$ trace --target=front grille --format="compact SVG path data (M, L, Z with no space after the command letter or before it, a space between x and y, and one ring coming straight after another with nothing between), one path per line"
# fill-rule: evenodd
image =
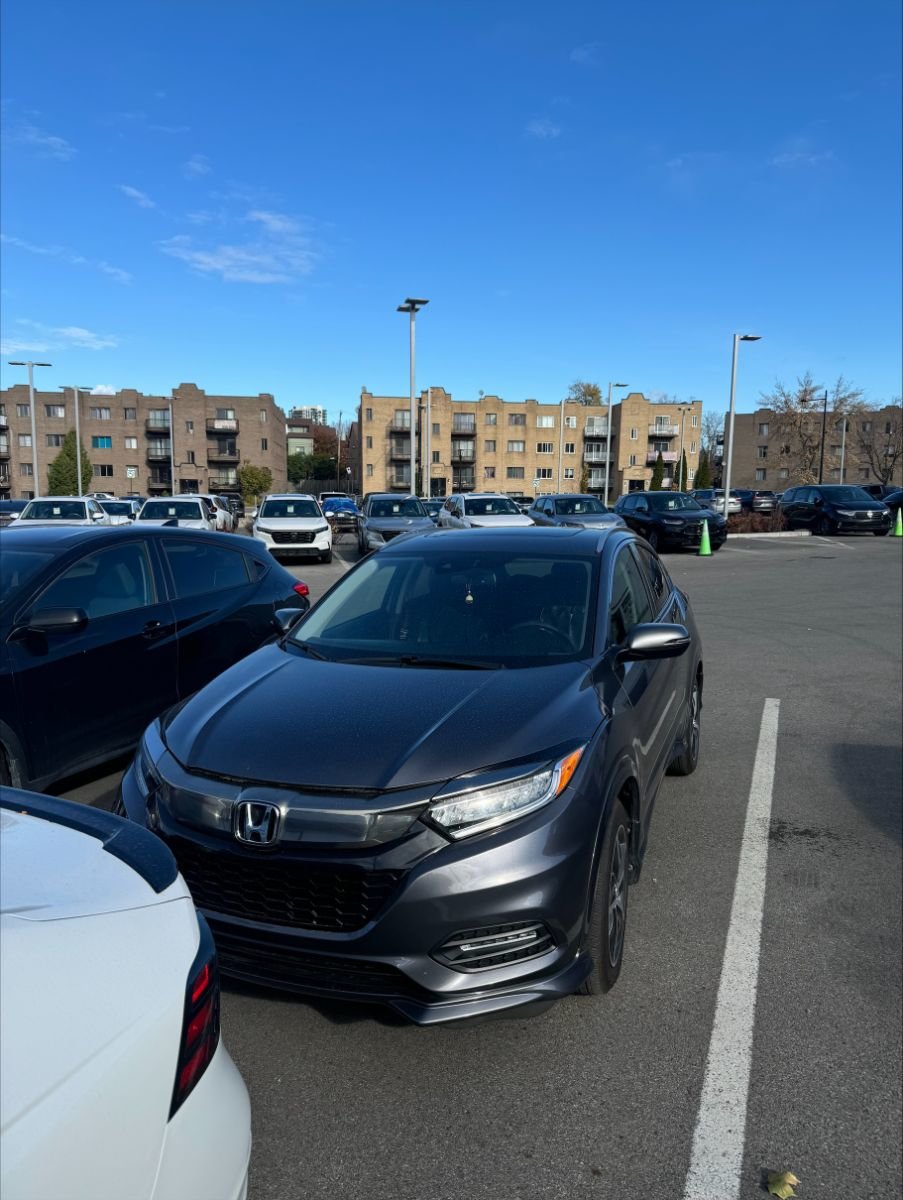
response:
M388 541L406 531L396 529L394 530L385 530L379 531L384 541Z
M297 948L288 937L266 933L247 934L233 929L211 918L209 922L215 941L221 970L226 974L272 986L301 992L377 998L403 997L427 999L430 994L411 981L404 973L389 965L364 959L346 958L311 952Z
M376 916L404 874L396 871L371 871L339 865L312 866L304 861L266 858L266 853L211 852L183 839L172 839L169 843L195 902L202 909L260 922L328 932L346 932L360 929Z
M311 544L314 540L315 534L311 531L274 531L270 535L275 543L280 544Z
M481 971L531 959L546 953L554 947L554 940L548 929L540 922L520 922L460 931L452 935L433 955L441 964L463 972Z

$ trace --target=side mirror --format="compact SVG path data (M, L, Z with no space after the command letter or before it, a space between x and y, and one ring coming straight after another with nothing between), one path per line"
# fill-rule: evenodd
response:
M824 504L823 496L817 495L814 501L815 506L820 506Z
M79 632L88 625L88 616L84 610L76 608L49 608L35 611L23 620L19 627L19 632L36 632L50 634Z
M93 512L91 515L92 519L96 521L100 521L104 519L105 514L103 513Z
M643 661L678 657L686 651L690 644L690 635L684 626L677 624L644 623L636 625L630 630L624 643L620 648L617 656L619 661Z
M275 612L273 618L273 625L279 636L285 636L293 629L298 622L306 613L309 607L309 602L306 608L298 608L280 609Z

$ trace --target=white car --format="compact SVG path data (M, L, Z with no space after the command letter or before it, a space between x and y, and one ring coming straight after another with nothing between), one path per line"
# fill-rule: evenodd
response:
M438 515L438 526L444 528L463 528L526 527L534 525L532 519L521 512L510 498L500 493L474 492L450 495Z
M52 496L37 498L28 502L19 517L16 526L27 527L33 523L50 524L60 524L74 526L110 525L114 522L104 511L98 501L90 497Z
M89 497L101 501L107 499L111 500L116 498L114 494L115 493L107 492L94 491L85 494Z
M234 532L235 526L235 518L232 511L219 495L191 493L192 494L181 494L174 498L197 498L205 502L208 509L214 517L216 530L226 532Z
M110 518L112 525L128 525L137 518L142 505L137 501L128 499L116 500L105 499L98 502L103 510Z
M261 542L272 553L311 558L316 557L321 562L330 562L332 557L332 531L317 500L312 495L296 494L274 494L265 497L251 523L252 536Z
M110 813L75 803L0 787L0 1194L8 1200L245 1200L251 1136L248 1092L220 1037L218 968L213 943L167 847L153 834Z
M215 519L203 500L195 496L181 498L171 497L156 499L147 499L136 519L140 522L158 525L162 525L176 521L179 527L212 531L216 528Z

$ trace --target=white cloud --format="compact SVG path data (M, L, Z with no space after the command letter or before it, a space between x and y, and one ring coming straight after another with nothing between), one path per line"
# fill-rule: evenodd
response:
M119 345L119 339L111 335L101 335L83 327L75 326L50 327L40 322L20 317L15 323L24 328L26 332L21 336L3 342L1 353L17 353L25 351L45 353L75 349L94 350L112 349ZM34 331L30 337L28 331Z
M64 138L48 133L28 121L22 121L3 132L4 140L10 144L33 148L40 157L53 158L59 161L68 161L77 154L76 148Z
M195 154L183 164L183 173L186 178L197 178L210 173L211 169L209 160L205 155Z
M796 151L787 151L770 158L770 165L776 167L785 167L804 166L813 167L833 160L835 156L832 150L817 153L798 150Z
M601 49L601 43L597 41L593 41L574 48L570 53L569 58L571 62L581 65L596 65L599 61L599 53Z
M269 211L253 210L247 214L247 220L262 224L269 233L278 235L298 233L299 228L298 223L293 219L285 215Z
M117 184L117 189L127 197L135 202L139 207L147 209L155 208L156 204L147 194L134 187L122 184Z
M131 282L133 276L127 271L110 264L103 260L93 260L66 248L54 245L42 245L33 243L11 235L0 234L0 242L39 256L57 258L71 265L86 266L101 272L121 283L126 284Z
M252 223L259 227L255 236L248 240L239 240L213 245L204 245L187 235L179 235L157 243L162 252L183 262L200 274L219 275L223 281L268 284L290 283L313 272L318 256L314 242L302 233L299 221L284 214L262 210L248 211L241 224ZM199 226L215 220L224 224L226 217L221 213L200 212L188 215L188 219Z
M536 118L528 122L525 128L525 132L529 135L544 140L558 138L561 133L561 127L547 117Z
M90 395L107 396L111 396L116 394L117 389L111 385L101 384L91 389Z
M170 135L186 134L190 132L190 126L184 125L175 126L153 123L148 126L153 131Z
M22 353L38 353L42 354L49 353L52 348L48 343L42 341L26 340L21 340L17 338L4 338L0 339L0 356L10 356Z

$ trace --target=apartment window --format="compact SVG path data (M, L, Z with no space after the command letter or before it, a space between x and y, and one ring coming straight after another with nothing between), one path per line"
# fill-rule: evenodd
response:
M755 470L755 481L760 482L765 481L767 476L767 472L765 468L760 468Z
M630 430L630 440L638 440L639 433L638 428L632 427Z
M112 449L112 437L108 436L92 436L91 441L92 449Z
M637 466L637 457L635 454L631 454L628 459L628 465L632 467Z
M21 432L18 436L18 445L24 448L28 448L32 447L32 439L30 434L23 434Z
M261 438L261 451L264 452L268 450L268 438Z
M523 453L525 450L525 441L508 440L507 445L507 449L509 453Z
M475 433L476 422L473 414L454 413L452 416L452 432L458 434L462 433L469 434Z
M864 421L860 423L860 428L863 433L867 433L871 432L872 428L872 421Z
M509 414L508 421L509 426L522 426L526 424L526 418L525 414Z
M439 451L431 451L431 460L433 464L439 464L441 460Z
M768 456L768 445L762 446L757 446L757 459L766 459Z
M373 464L366 464L366 474L368 478L372 477L374 473L374 469Z
M691 454L695 454L697 451L697 441L692 441L690 446L690 450Z
M125 407L123 411L124 420L131 421L137 420L137 409L133 407Z
M368 435L365 440L365 449L373 449L373 441L372 436Z
M575 442L566 442L564 446L564 454L575 454Z
M64 435L60 434L48 434L46 437L46 445L49 447L61 447L64 440Z
M186 463L191 464L195 464L196 461L195 456L195 452L192 450L188 450L186 453Z
M896 424L892 422L888 421L885 425L885 434L891 434L896 432Z
M439 436L441 431L440 427L440 423L434 422L432 424L432 436Z
M758 423L758 437L769 437L769 426L768 422Z
M45 407L45 414L47 418L56 419L65 419L65 405L52 405L48 404L43 407Z
M539 442L536 446L536 454L552 454L554 451L554 444L551 442Z
M781 468L778 472L778 478L783 480L789 478L789 468Z
M780 448L780 455L789 455L791 449L789 444L782 444Z
M566 428L572 428L572 429L577 427L577 420L576 416L566 416L564 424Z
M259 418L261 423L267 423L267 410L262 408L259 412Z
M369 407L365 411L365 418L368 422L373 420L373 409Z
M536 472L536 479L551 479L553 476L553 468L538 468Z
M33 476L33 464L29 463L23 463L19 465L19 472L20 476Z
M507 467L506 472L506 477L509 479L524 479L525 476L524 467Z
M124 449L138 450L138 439L133 436L128 436L124 438Z
M864 480L868 480L870 475L870 471L869 467L859 467L859 475L860 479Z
M554 416L548 415L542 415L537 417L537 428L555 428L555 420Z
M495 466L485 466L484 469L484 478L489 479L495 479L496 475L496 470Z
M191 420L185 420L185 430L186 434L192 434L194 430L194 422Z
M699 422L699 418L697 413L693 413L691 416L691 427L698 427Z
M564 479L575 479L575 468L564 468Z
M16 413L17 417L30 417L30 408L29 404L16 404Z
M485 413L485 424L495 426L497 423L497 415L495 412Z
M91 407L89 410L89 418L96 420L111 420L111 409L108 407Z
M95 464L93 468L93 473L95 477L109 478L113 477L114 472L112 464Z
M397 410L395 409L392 424L395 428L406 429L410 429L410 413L408 409Z
M687 476L688 482L692 484L696 475L696 471L692 469L688 469Z

